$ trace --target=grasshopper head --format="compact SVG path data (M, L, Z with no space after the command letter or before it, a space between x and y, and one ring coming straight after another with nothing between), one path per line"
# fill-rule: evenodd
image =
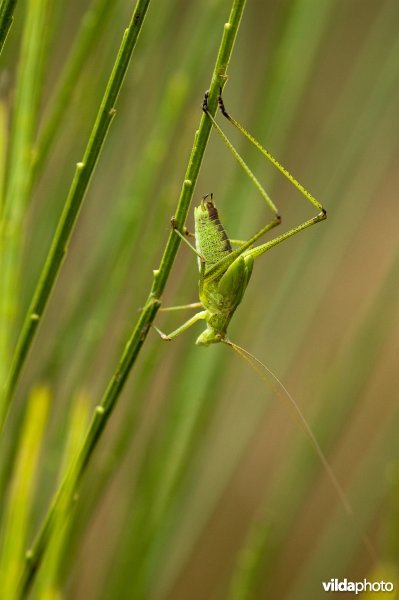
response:
M197 339L196 341L196 345L201 345L208 346L213 343L219 343L222 339L224 336L219 332L218 332L212 328L208 327Z

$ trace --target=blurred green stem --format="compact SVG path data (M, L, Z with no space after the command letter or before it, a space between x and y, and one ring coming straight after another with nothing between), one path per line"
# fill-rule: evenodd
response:
M116 111L114 107L126 73L150 0L138 0L133 13L129 27L125 30L120 48L92 131L82 161L77 163L76 171L46 260L21 330L12 362L10 371L1 400L0 411L0 430L3 424L24 364L63 261L73 229L109 128Z
M68 484L71 472L76 472L78 483L93 453L127 379L129 373L137 357L160 305L160 298L170 274L181 239L171 230L159 269L154 272L153 284L148 298L113 376L100 403L96 408L85 440L77 458L77 466L72 465L57 492L33 547L30 551L23 576L23 587L27 591L32 583L36 570L47 544L54 514ZM224 26L222 40L213 73L209 93L208 108L213 116L216 112L219 89L226 81L226 73L246 0L234 0L228 22ZM199 128L195 135L193 146L175 215L178 226L182 227L186 218L196 182L211 130L211 121L202 113Z
M1 221L5 198L4 197L5 176L6 170L7 147L8 141L8 107L4 99L1 98L0 101L0 221Z
M92 47L98 40L108 14L114 8L115 3L104 0L95 0L83 17L81 25L66 63L55 89L53 96L50 102L50 109L47 113L44 125L40 133L34 158L35 162L32 177L32 186L40 174L59 129L62 118L71 100L72 95L76 88L76 82L81 72L82 68L90 53Z
M17 600L19 596L17 591L18 581L23 563L23 552L29 528L29 521L33 506L32 499L38 477L39 458L42 447L50 402L50 395L48 387L40 387L33 390L28 401L28 409L24 420L24 424L19 441L18 455L14 470L8 495L8 502L2 525L2 537L0 551L0 581L1 597L10 600Z
M13 21L13 14L17 1L18 0L3 0L2 4L0 8L0 55L2 51L7 37Z
M29 197L33 142L37 121L38 106L41 86L41 77L43 61L43 46L45 38L43 32L48 6L47 0L30 0L26 7L22 42L19 61L7 163L4 199L0 224L0 378L3 386L6 378L5 374L11 362L11 347L16 319L18 313L20 292L19 288L21 259L24 237L24 218ZM5 407L2 395L0 391L0 429Z

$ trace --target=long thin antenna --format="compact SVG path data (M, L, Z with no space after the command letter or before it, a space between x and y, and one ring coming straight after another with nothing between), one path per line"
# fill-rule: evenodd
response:
M299 406L282 382L279 379L268 367L255 356L240 346L225 338L221 341L230 347L246 361L251 367L267 384L271 386L273 391L279 398L289 402L291 408L294 408L294 413L297 419L307 434L344 508L349 517L355 519L355 512L324 453L312 430ZM364 534L362 534L363 542L368 552L373 560L377 560L377 553L370 539Z

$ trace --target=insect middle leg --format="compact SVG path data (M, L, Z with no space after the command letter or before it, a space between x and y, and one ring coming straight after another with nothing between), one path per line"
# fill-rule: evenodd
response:
M203 304L200 302L194 302L188 304L175 306L167 307L163 308L162 306L159 310L159 312L169 312L183 310L195 308L203 308Z

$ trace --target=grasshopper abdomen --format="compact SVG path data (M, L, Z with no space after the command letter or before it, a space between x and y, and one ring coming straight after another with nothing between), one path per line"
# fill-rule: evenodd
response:
M202 199L201 204L195 208L195 232L196 246L197 250L205 260L205 271L220 261L223 257L232 252L232 249L229 238L223 226L220 221L217 209L215 206L211 195Z

